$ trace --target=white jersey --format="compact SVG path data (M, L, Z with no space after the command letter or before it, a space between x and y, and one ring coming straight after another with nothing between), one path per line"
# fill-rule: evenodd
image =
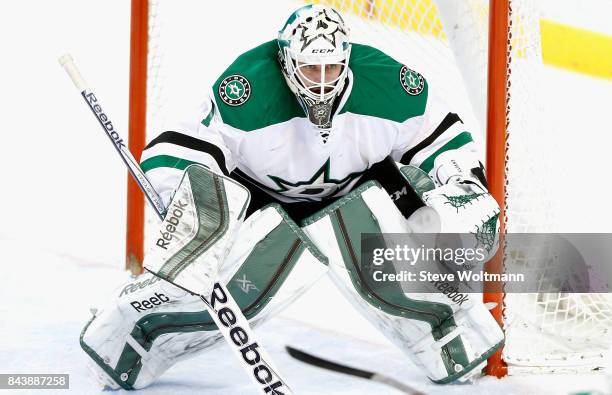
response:
M335 109L331 128L324 130L315 127L308 119L284 80L276 57L278 48L275 39L241 55L218 79L211 95L190 118L182 121L150 142L142 155L142 167L165 202L169 201L182 176L182 172L190 163L200 163L218 172L235 176L241 182L256 185L280 201L315 201L348 193L368 168L390 156L397 162L416 165L433 175L435 158L442 152L455 149L472 152L479 159L477 148L472 139L470 131L435 92L431 92L424 77L372 47L353 43L346 87Z

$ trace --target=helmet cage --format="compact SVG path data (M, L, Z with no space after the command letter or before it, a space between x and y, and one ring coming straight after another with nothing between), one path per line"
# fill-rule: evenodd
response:
M284 76L289 87L313 124L322 129L330 128L334 102L343 90L348 76L351 45L348 37L349 33L340 14L332 8L318 5L307 5L297 10L290 16L285 25L279 32L278 40L279 48L279 59ZM312 70L306 69L312 66L318 66L320 74L315 75ZM339 72L331 66L340 66Z
M348 61L350 53L350 46L346 51L342 58L334 59L323 59L314 60L293 52L287 47L285 47L286 70L287 76L294 85L299 95L309 98L317 102L322 103L327 102L336 96L342 89L348 73ZM311 66L320 66L320 72L318 80L310 79L305 71L303 70ZM330 72L327 66L335 66L340 67L340 71L336 77L330 80L328 76Z

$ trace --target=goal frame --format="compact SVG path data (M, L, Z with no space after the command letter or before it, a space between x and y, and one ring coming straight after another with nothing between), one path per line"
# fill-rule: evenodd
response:
M511 10L509 0L489 0L489 25L488 52L486 150L487 177L490 191L501 207L500 220L500 232L502 236L505 232L505 203L506 163L506 142L508 118L508 80L510 17ZM146 142L147 75L148 55L147 49L149 26L149 0L131 0L130 76L129 93L129 131L128 146L134 157L139 161ZM125 268L135 274L141 273L143 269L145 229L145 201L142 193L128 173L127 188L127 208L125 262ZM484 301L497 303L491 312L498 322L503 326L503 293L499 290L485 290ZM499 377L507 375L507 368L500 350L490 358L485 370L487 374ZM503 268L503 236L500 241L500 247L495 257L486 265L489 272L501 272Z
M149 0L131 0L130 68L129 72L130 76L129 91L128 146L136 160L139 162L146 143L147 78L148 54ZM134 274L139 274L143 272L145 226L145 202L144 195L131 175L127 173L127 188L125 268Z
M488 66L487 87L486 164L487 178L489 190L500 206L500 246L496 254L487 264L487 271L494 273L502 273L503 269L505 222L506 191L507 139L507 130L509 115L508 99L509 91L509 52L511 11L509 0L489 0L489 8ZM493 302L497 304L490 312L503 329L504 293L500 290L485 290L483 297L485 303ZM502 348L489 358L485 372L489 375L500 377L507 375L507 366L502 357Z

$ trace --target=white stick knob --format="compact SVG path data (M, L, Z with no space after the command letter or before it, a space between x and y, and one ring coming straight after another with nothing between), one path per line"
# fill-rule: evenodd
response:
M87 89L88 85L82 77L78 69L75 64L73 58L68 54L66 54L61 56L58 60L68 74L79 91L83 91Z

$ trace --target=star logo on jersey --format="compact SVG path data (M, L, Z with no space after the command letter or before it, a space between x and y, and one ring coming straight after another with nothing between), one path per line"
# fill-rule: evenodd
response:
M231 106L239 106L245 103L249 98L251 94L251 86L248 80L244 77L240 75L232 75L223 79L219 87L218 92L220 97L223 102Z
M307 19L305 23L299 24L302 29L302 33L300 39L302 42L302 47L300 51L302 51L318 38L322 38L328 42L334 47L336 46L336 42L335 33L339 31L344 33L339 24L331 19L324 10L319 13L316 17Z
M416 71L412 70L405 66L403 66L400 71L400 82L405 91L410 95L416 96L420 94L424 90L425 82L424 77Z
M279 188L275 192L304 201L319 201L325 197L332 196L343 189L352 182L360 177L364 171L352 173L342 179L337 180L330 177L331 163L329 157L324 165L308 180L294 183L284 180L278 176L267 176L274 181Z

